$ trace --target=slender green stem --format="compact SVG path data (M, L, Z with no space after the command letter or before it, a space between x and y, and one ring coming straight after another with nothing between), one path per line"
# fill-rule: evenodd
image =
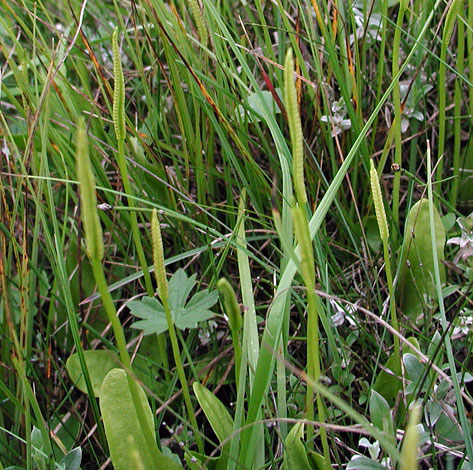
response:
M318 310L318 298L315 292L315 267L313 249L310 237L307 218L302 208L294 204L293 211L294 224L297 239L301 248L301 272L306 289L307 303L307 369L308 375L316 381L320 380L321 370L320 364ZM306 397L306 414L309 421L314 420L314 408L313 403L314 387L308 383ZM329 448L326 430L324 426L321 426L320 431L326 469L331 469ZM318 418L321 423L325 423L326 418L324 404L318 393L316 399L317 404ZM307 439L309 440L313 437L314 431L313 426L307 425Z
M203 443L198 432L199 430L191 400L188 386L181 358L179 346L171 310L169 304L169 295L164 258L164 251L160 225L156 209L154 209L152 214L151 225L151 230L153 246L153 259L158 290L158 294L160 298L165 311L168 329L174 358L179 379L181 383L183 395L186 406L189 416L191 425L194 430L196 442L200 453L204 451Z
M394 129L395 148L394 163L400 165L402 164L402 143L401 134L402 114L400 94L400 88L399 81L396 81L393 90L393 98L395 110ZM393 45L392 77L396 76L399 71L399 59L400 43L404 14L407 7L407 2L402 0L399 5L399 10L396 27ZM399 227L399 211L400 189L400 173L395 173L394 177L392 195L392 236L394 245L396 245L397 233L397 227Z
M453 175L454 179L451 188L449 202L455 208L458 197L460 179L460 165L461 143L461 123L462 89L462 79L457 75L455 79L454 104L454 114L455 118L454 123L454 137L453 160ZM457 28L457 44L456 67L458 75L463 75L464 69L465 35L465 28L463 22L459 20ZM460 7L460 15L463 11L463 4Z
M113 114L113 118L118 150L117 156L117 160L123 185L130 210L129 214L131 223L132 235L139 261L142 268L147 292L149 296L153 296L154 292L148 267L141 240L134 203L133 194L129 177L125 155L126 122L124 80L118 43L118 29L115 29L112 42L114 63L114 78L115 82L114 87Z
M438 99L439 103L438 134L437 168L436 172L437 186L437 191L442 194L441 183L445 158L444 152L445 148L446 122L446 97L447 93L446 80L447 52L455 23L460 3L460 0L453 0L450 6L446 16L442 39L440 59L439 63L438 82Z
M395 296L395 291L394 289L392 272L389 249L389 245L387 240L382 240L383 246L383 251L385 263L386 275L390 300L391 324L393 328L397 331L399 331L399 326L397 316ZM394 336L394 353L399 363L400 363L400 344L398 336Z
M183 395L192 428L194 429L194 433L197 445L200 453L204 452L203 443L198 431L198 427L194 411L192 404L186 377L181 358L179 345L172 316L167 297L160 297L165 311L168 328L174 359L180 382L181 382L182 390Z
M372 160L370 160L370 179L372 194L380 236L383 246L383 250L390 302L391 320L392 327L397 331L399 331L399 327L397 317L394 288L389 251L389 229L386 215L377 171ZM394 353L398 364L400 365L400 345L398 336L394 336Z
M434 278L439 310L439 314L442 327L444 331L449 327L446 315L439 268L440 263L438 258L436 236L434 224L434 204L433 200L431 164L430 146L428 144L427 153L427 170L428 192L429 205L430 227L434 272ZM445 345L449 367L456 399L457 412L465 440L466 453L468 457L470 470L473 470L473 442L471 434L471 425L468 420L462 397L456 366L449 333L444 336Z
M139 389L133 374L131 363L126 344L125 336L109 291L103 270L102 262L96 258L91 258L91 263L95 279L102 299L102 303L113 330L121 361L125 369L127 375L127 379L137 416L142 428L143 434L150 449L156 448L156 442L153 430L149 425L142 403L139 396ZM156 464L159 465L159 460L155 460ZM153 451L153 456L157 455Z

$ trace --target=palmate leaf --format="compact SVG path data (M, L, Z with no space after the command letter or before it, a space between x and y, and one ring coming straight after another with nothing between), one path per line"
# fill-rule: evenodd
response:
M183 269L179 269L171 278L168 285L169 295L169 304L172 316L175 326L182 330L189 328L196 328L199 322L207 320L215 315L210 309L218 301L218 293L216 290L211 292L204 290L197 293L186 303L189 296L196 283L196 273L189 278ZM127 304L133 316L142 319L133 323L132 327L143 330L145 335L165 332L168 328L164 307L158 299L151 297L145 297L139 301L131 301Z

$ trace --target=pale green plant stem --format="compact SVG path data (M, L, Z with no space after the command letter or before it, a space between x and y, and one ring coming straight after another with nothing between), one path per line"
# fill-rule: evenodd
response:
M155 271L155 275L158 287L158 294L164 309L175 363L182 389L184 399L191 425L193 429L198 449L200 453L204 452L203 442L199 434L199 430L191 400L186 376L182 362L178 340L171 311L169 304L169 298L164 259L164 252L160 224L155 208L152 214L151 227L153 246L153 258Z
M308 375L318 382L321 375L319 341L319 331L318 300L315 290L315 267L313 249L310 237L307 218L302 207L294 205L293 210L294 225L297 239L301 248L301 272L306 289L307 303L307 367ZM307 419L310 421L314 420L314 406L313 402L314 388L310 383L307 383L306 404L306 409ZM330 454L326 430L324 426L320 426L320 431L326 470L332 469L330 462ZM325 408L320 394L317 394L316 399L317 403L318 419L321 423L325 423ZM307 425L307 440L313 439L314 431L313 426Z
M466 453L468 457L470 470L473 470L473 445L471 433L471 425L468 420L462 396L457 372L450 337L447 333L444 338L445 347L451 376L456 399L456 405L459 419L465 440ZM440 317L442 328L445 331L449 326L446 316L444 301L441 282L435 230L434 221L433 197L430 147L428 144L427 151L427 173L430 225L434 272L434 278Z
M84 119L80 118L78 126L76 146L77 158L77 172L80 185L81 213L84 229L86 244L86 251L90 261L96 283L102 298L102 303L113 330L122 363L126 371L127 379L137 416L141 424L143 434L149 448L158 451L153 431L148 422L139 394L138 386L132 374L131 363L126 344L125 336L109 291L103 270L102 261L104 254L104 245L101 225L98 213L95 184L89 153L87 134ZM157 452L152 452L156 465L159 465Z
M114 81L113 118L118 150L117 161L128 203L133 239L140 264L143 271L143 275L146 289L148 296L152 297L154 293L151 277L141 241L141 236L139 231L132 190L128 173L125 151L126 126L124 80L118 43L118 28L115 28L113 35L112 43L114 64ZM164 335L157 335L158 346L165 370L166 375L169 368L166 351L166 343Z
M402 139L401 134L402 114L400 94L400 88L399 81L396 81L393 90L393 98L395 110L395 118L393 123L394 129L395 150L394 159L394 163L402 165ZM407 6L406 0L401 0L399 6L399 10L394 38L393 47L392 76L396 76L399 71L399 63L400 41L404 16ZM400 189L400 173L395 173L393 182L392 197L392 228L391 232L394 245L396 245L397 235L397 227L399 227L399 211Z
M454 137L453 160L453 178L449 201L452 207L456 207L456 203L458 198L458 193L460 180L461 134L461 124L462 78L460 78L464 71L465 33L465 29L463 21L458 21L457 30L457 43L456 66L456 70L458 74L455 79L454 104ZM461 17L464 9L462 3L459 13Z
M385 262L386 276L387 281L390 300L391 324L393 328L397 331L399 331L399 326L397 317L395 295L390 257L389 248L389 244L387 240L383 240L383 253ZM400 363L400 349L399 338L396 336L394 336L394 353Z
M174 359L180 382L181 382L183 396L189 417L190 423L193 429L197 445L200 453L203 453L204 449L202 440L199 434L199 430L191 400L188 385L180 354L180 350L172 316L167 297L160 297L165 311L168 328Z
M126 372L127 380L138 419L141 424L143 434L150 449L157 448L153 430L149 425L142 403L140 399L138 386L133 375L131 363L127 348L125 336L109 291L105 277L101 260L93 256L90 260L97 286L101 294L103 307L111 324L122 364ZM156 464L158 469L159 462L157 459Z
M370 179L373 199L380 236L383 246L383 250L390 302L391 326L397 331L399 331L399 326L397 318L395 295L389 250L389 229L386 215L380 186L377 172L373 160L370 160ZM399 366L400 364L400 345L398 336L394 336L394 353Z
M138 227L134 203L133 194L131 186L126 162L125 151L126 125L124 80L118 43L118 27L114 30L112 43L114 64L114 82L113 119L117 143L117 161L130 210L130 217L132 229L132 234L141 267L142 267L146 288L148 295L152 296L154 292L148 267L142 246L140 234Z
M447 89L446 85L447 53L448 48L453 31L460 2L457 0L453 0L446 15L442 39L438 76L438 105L439 109L438 126L438 139L437 162L436 178L437 182L437 190L441 195L441 182L443 175L443 169L445 157L444 153L445 149L446 121L446 99Z

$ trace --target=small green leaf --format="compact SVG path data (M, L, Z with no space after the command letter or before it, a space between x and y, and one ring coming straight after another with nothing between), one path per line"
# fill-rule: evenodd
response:
M376 390L371 390L370 403L369 401L370 416L372 423L377 427L383 431L385 427L385 423L391 421L391 409L388 403L383 396L379 394Z
M82 458L82 451L80 447L77 447L73 449L60 461L59 465L62 469L67 470L80 470L80 466Z
M424 369L423 365L416 356L410 353L406 353L403 357L404 366L409 378L412 382L416 383L420 381L422 377Z
M188 329L196 328L199 322L207 320L213 317L214 313L209 309L214 306L218 299L218 292L215 290L211 292L204 290L197 293L186 303L187 299L195 285L196 274L188 278L184 270L179 269L172 277L168 284L169 300L169 306L175 326L183 330ZM143 319L134 323L131 327L143 330L146 335L154 333L161 333L167 331L168 327L165 311L163 305L157 299L149 297L145 297L139 301L131 301L127 304L133 316Z
M346 468L348 470L386 470L386 467L379 463L367 457L363 456L354 456L348 464Z
M245 106L239 105L236 111L237 116L243 117L247 114L249 121L255 123L261 121L261 117L264 116L263 106L274 114L281 112L275 101L271 92L266 90L256 93L249 94L246 100ZM276 88L275 90L278 96L282 99L282 93L280 88ZM244 108L250 108L248 110Z
M284 470L310 470L311 468L305 447L301 439L303 434L304 424L302 423L296 423L287 436L284 446Z
M447 213L441 219L444 226L445 231L447 232L451 229L452 229L455 224L456 220L456 214L454 213Z
M366 218L364 225L364 229L369 247L374 251L372 252L377 252L381 248L382 244L379 231L377 220L375 216L370 216Z
M442 337L440 333L436 331L428 347L427 355L429 359L434 360L438 366L441 362L441 358L443 355L440 351L440 354L437 350ZM434 359L434 353L438 353L437 354ZM439 350L442 351L442 349Z
M133 316L144 319L133 323L132 327L143 330L146 336L147 335L154 333L158 334L167 331L168 327L164 309L161 303L156 298L148 297L143 297L142 301L131 301L127 303Z
M107 439L109 446L111 460L115 470L139 470L136 459L137 454L140 458L140 463L144 469L156 469L155 462L160 462L160 468L155 470L177 470L182 468L171 458L166 456L159 451L157 445L153 448L149 448L143 433L142 428L137 416L125 370L116 368L109 372L103 382L100 397L100 405ZM149 425L153 430L153 415L145 394L138 384L138 393ZM130 441L136 452L130 452L129 445Z
M382 395L391 407L394 405L397 396L402 386L402 382L400 378L401 372L400 364L396 357L393 353L388 359L383 370L379 374L373 387L380 395Z
M233 421L229 412L218 398L214 394L197 382L193 382L193 389L199 403L214 432L222 445L222 457L223 461L227 462L231 444L230 437L233 431ZM221 468L226 467L224 464Z
M309 460L312 464L312 468L316 470L324 470L327 468L326 466L324 457L320 454L316 452L312 451L309 450Z
M459 428L458 424L454 423L446 414L442 412L439 417L435 426L435 430L442 442L444 440L454 442L464 442L464 438L462 433Z
M119 367L120 363L119 357L107 350L86 350L84 354L85 359L89 373L93 390L96 397L100 397L100 392L104 378L113 369ZM66 364L66 368L70 378L74 383L76 387L84 393L87 393L87 390L83 374L77 352L68 357Z

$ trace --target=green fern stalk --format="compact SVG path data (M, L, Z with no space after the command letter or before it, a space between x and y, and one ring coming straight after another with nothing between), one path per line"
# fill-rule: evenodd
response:
M303 139L300 116L298 106L296 88L294 82L294 63L292 49L289 49L286 56L284 75L284 92L285 104L291 139L293 160L293 172L294 186L296 195L296 199L299 205L303 205L307 203L307 197L304 179L304 168Z
M451 206L456 207L458 195L460 180L461 138L461 124L462 88L462 79L460 76L464 73L465 31L464 23L460 20L458 23L456 65L456 69L459 76L456 76L455 80L454 103L454 137L453 160L453 178L449 201ZM463 11L463 4L460 3L459 11L460 17Z
M389 251L389 229L386 215L377 171L374 164L373 160L370 160L370 179L372 194L380 236L383 246L383 250L388 287L390 299L391 323L392 327L397 331L399 331L399 327L397 317L394 288ZM400 364L400 346L398 337L394 335L394 351L397 362Z
M199 452L203 453L204 447L198 431L198 427L193 408L184 369L182 362L178 341L170 307L169 302L168 288L165 269L164 258L164 253L160 225L158 218L156 208L152 213L151 228L153 247L153 258L155 269L155 273L158 289L158 294L165 311L168 329L175 363L182 389L184 399L192 428L193 428L195 437Z
M235 379L237 387L238 388L241 364L241 357L242 353L241 349L240 334L242 327L242 319L241 310L238 304L235 293L230 283L225 278L221 278L217 284L218 289L223 295L226 314L228 318L234 351L235 369Z
M395 110L394 127L395 150L394 163L402 166L402 142L401 132L402 114L400 94L400 89L399 80L394 84L393 93L393 98ZM399 5L399 10L394 38L393 47L392 77L395 77L399 71L399 59L400 43L403 21L405 12L408 6L408 0L402 0ZM399 211L400 189L400 172L394 173L393 190L392 215L393 228L396 227L393 231L394 244L397 238L397 228L399 225Z
M444 156L445 145L446 123L446 71L447 51L453 32L457 16L460 6L462 0L453 0L446 16L442 39L440 59L439 63L438 82L439 115L438 124L439 129L438 140L437 163L436 179L437 181L437 192L441 194L441 181L443 176Z
M317 295L315 292L315 264L312 244L310 236L307 218L302 207L294 205L292 211L296 237L300 248L301 258L301 272L306 289L307 303L307 369L308 375L316 381L319 381L321 375L319 341L319 317L318 312L319 304ZM331 469L329 448L326 430L322 424L320 431L326 470ZM306 405L307 417L309 421L314 419L314 407L313 403L314 387L307 383ZM318 419L324 425L326 418L325 406L321 397L318 393L316 398L318 415ZM310 440L313 436L314 431L313 426L307 425L307 439Z
M128 173L125 155L126 121L125 110L125 101L124 80L121 62L120 51L118 43L118 27L114 31L112 40L114 80L113 119L114 127L117 140L118 152L117 162L118 164L124 189L128 200L128 205L130 209L129 216L130 216L133 239L140 264L142 268L147 292L150 297L154 292L145 255L143 250L137 219L134 203L132 190Z
M98 214L95 184L88 148L88 142L84 119L81 119L78 124L77 139L77 172L80 186L81 211L85 234L86 252L90 260L97 286L101 296L104 309L111 324L119 352L121 361L127 374L127 379L135 409L148 445L152 449L156 447L154 433L147 420L139 395L139 389L132 373L131 361L127 349L125 336L116 311L105 277L102 264L104 249L102 231ZM158 459L155 464L159 465Z

